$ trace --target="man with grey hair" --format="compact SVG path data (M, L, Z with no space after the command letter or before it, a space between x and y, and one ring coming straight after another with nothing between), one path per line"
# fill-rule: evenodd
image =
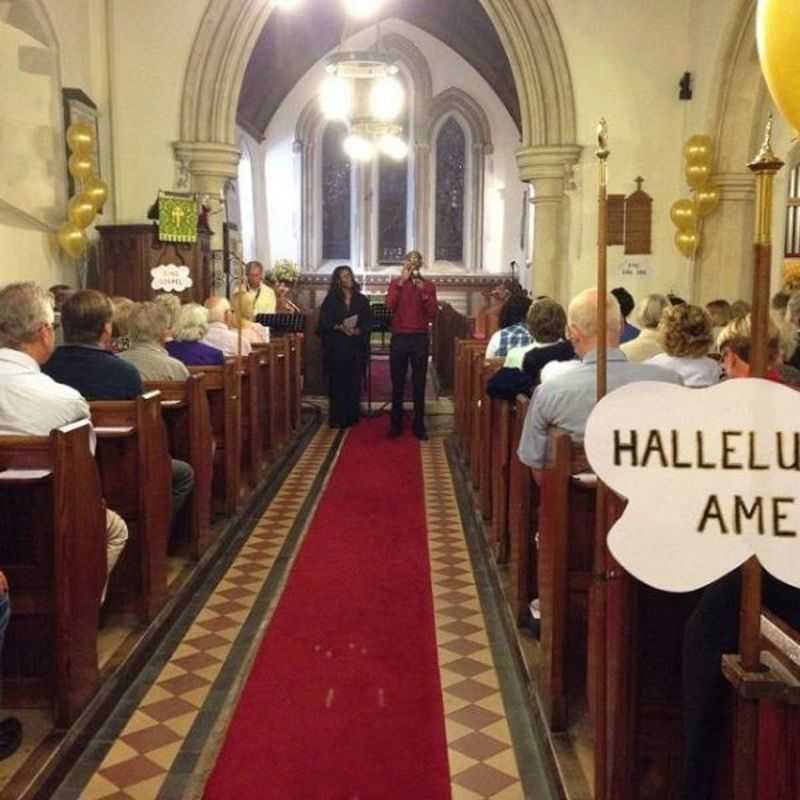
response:
M48 436L53 429L90 417L88 402L74 389L57 382L41 371L41 366L47 362L54 351L53 310L49 296L33 283L9 284L0 290L0 434L9 435ZM127 529L123 520L113 512L107 509L107 569L110 574L127 540Z
M132 365L137 369L143 381L184 381L190 376L187 367L180 361L169 355L164 345L174 326L169 309L163 302L143 302L135 305L128 319L129 335L131 344L130 348L120 354L120 358Z
M230 303L225 297L213 296L208 298L205 304L208 311L208 331L203 339L203 343L221 350L225 356L234 356L239 355L241 345L241 355L248 356L252 350L250 342L229 327L229 323L232 318L232 312Z
M277 300L275 291L269 286L263 282L264 268L262 263L258 261L251 261L246 264L247 293L253 300L255 315L262 314L274 314L276 311Z
M540 385L535 391L526 417L518 451L519 459L531 468L534 478L538 482L547 463L548 428L555 427L567 431L575 441L582 440L588 418L596 402L596 384L598 329L598 293L596 289L588 289L576 296L569 305L567 316L567 332L577 355L582 360L578 366ZM610 294L606 298L608 359L607 380L609 392L626 384L641 381L681 382L677 373L655 366L630 363L619 348L623 319L616 299Z

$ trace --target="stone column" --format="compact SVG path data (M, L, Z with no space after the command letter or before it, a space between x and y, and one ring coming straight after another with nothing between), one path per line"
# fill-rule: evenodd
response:
M569 251L569 220L567 200L565 192L570 171L579 159L582 147L577 145L539 146L521 149L516 155L520 173L520 179L533 185L535 195L533 201L535 208L532 277L530 289L534 295L547 295L565 304L569 299L567 295L569 288L567 277L569 266L567 262Z
M704 304L714 299L744 299L749 301L752 291L752 275L755 187L753 175L749 172L731 172L715 174L711 181L718 186L720 193L720 205L716 212L705 219L703 223L701 248L694 266L692 285L692 299L694 303Z
M429 227L430 203L430 172L431 150L429 143L418 141L414 147L414 227L411 239L413 249L417 249L422 252L426 263L432 264L434 260L433 243L430 236Z

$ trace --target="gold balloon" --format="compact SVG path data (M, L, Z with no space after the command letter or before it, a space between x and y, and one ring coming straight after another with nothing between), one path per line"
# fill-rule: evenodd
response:
M68 206L68 214L69 220L81 229L88 227L94 219L96 213L96 209L90 196L85 192L81 192L70 199Z
M83 122L77 122L69 126L66 136L68 145L71 152L88 156L90 154L95 143L95 132L90 124Z
M700 234L695 230L678 230L675 235L675 244L678 250L687 258L693 257L696 253L700 243Z
M711 167L707 164L688 164L686 168L686 176L687 182L692 189L698 190L707 184L711 175Z
M68 164L68 168L71 175L75 178L88 178L92 173L94 169L94 165L92 160L89 156L76 152L69 157Z
M697 135L690 137L685 146L684 151L685 157L688 164L705 164L710 165L713 159L714 151L713 143L710 137L706 135Z
M716 210L720 202L720 196L718 188L711 183L698 189L695 198L695 203L698 216L702 218L708 216Z
M72 258L78 258L85 253L88 243L88 239L84 231L72 222L67 222L60 227L57 234L58 242L63 251Z
M108 191L108 187L106 183L102 181L99 177L92 175L85 182L83 188L83 193L89 197L96 211L100 212L104 206L107 198Z
M689 199L682 199L675 202L672 206L670 212L671 219L678 229L682 231L687 230L694 230L696 226L697 216L697 211L694 202Z
M756 24L758 49L762 70L772 97L778 107L794 128L800 128L800 61L798 57L798 41L800 41L800 4L794 0L762 0L758 3Z

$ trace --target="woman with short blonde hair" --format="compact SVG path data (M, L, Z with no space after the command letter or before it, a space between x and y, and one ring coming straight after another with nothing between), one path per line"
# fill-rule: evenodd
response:
M224 353L219 349L202 342L208 332L209 326L209 316L208 309L196 303L190 303L181 306L176 325L173 339L165 344L165 348L171 356L189 366L211 366L224 364Z
M718 362L707 356L714 344L711 319L708 313L702 308L694 305L686 304L666 307L658 327L658 334L665 352L650 359L645 363L654 364L677 372L681 377L684 385L696 388L708 386L718 383L720 376L720 367Z
M641 363L663 352L663 347L658 334L658 327L664 312L670 305L668 298L662 294L648 294L639 304L635 311L634 316L640 327L640 333L636 338L621 344L620 348L629 361Z
M254 312L255 306L253 298L245 291L237 291L230 298L232 317L229 326L235 330L240 329L243 336L251 345L269 343L269 329L254 321Z

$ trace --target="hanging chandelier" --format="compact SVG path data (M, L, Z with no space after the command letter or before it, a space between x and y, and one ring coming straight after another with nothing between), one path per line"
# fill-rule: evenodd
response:
M323 113L329 120L340 120L348 126L348 134L344 142L345 153L355 161L369 161L379 152L396 160L402 160L408 156L408 145L401 137L403 129L397 121L405 104L405 89L397 77L398 67L383 53L376 48L368 51L338 52L329 57L326 66L327 75L321 89L320 100Z

